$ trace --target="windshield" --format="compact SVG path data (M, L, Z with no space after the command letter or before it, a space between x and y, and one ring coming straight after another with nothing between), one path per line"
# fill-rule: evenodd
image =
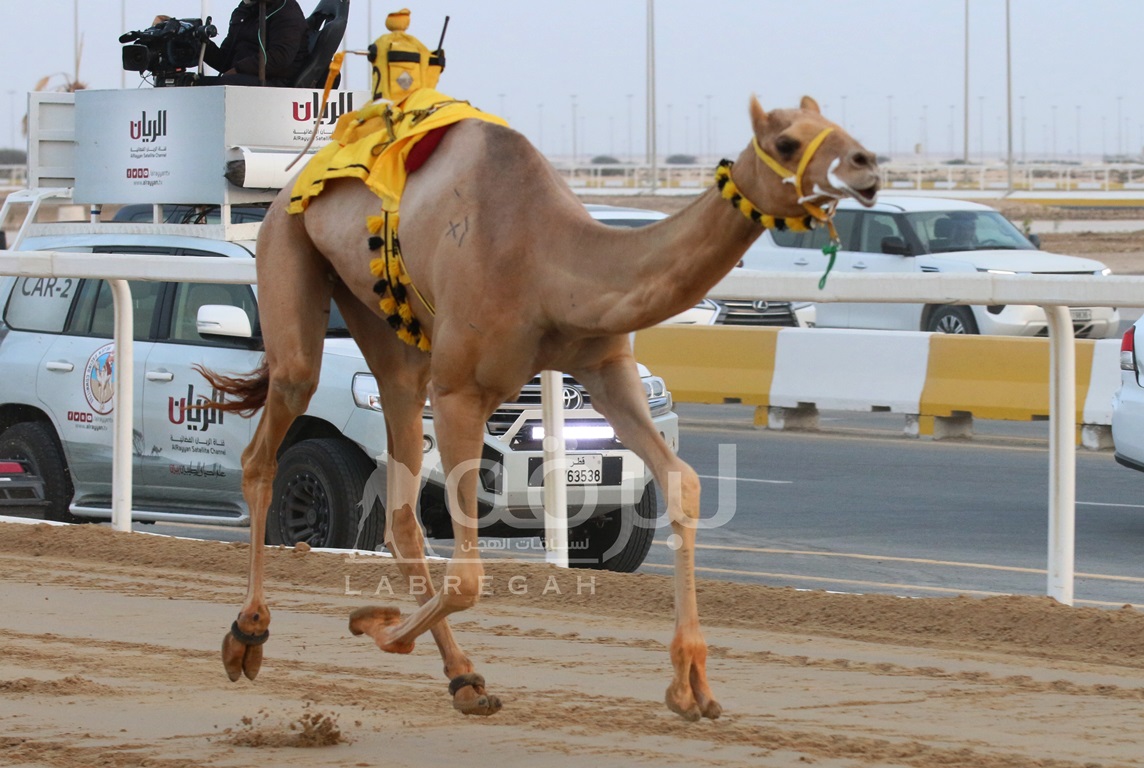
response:
M1010 221L996 211L932 211L930 212L908 213L904 216L915 232L924 252L933 254L957 251L996 250L1037 250Z

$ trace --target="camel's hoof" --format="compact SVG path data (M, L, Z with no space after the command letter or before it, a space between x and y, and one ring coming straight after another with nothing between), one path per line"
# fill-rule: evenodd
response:
M701 718L702 714L697 704L689 697L681 701L672 695L670 690L665 698L665 702L669 709L679 715L686 720L690 722L696 722Z
M221 651L224 668L231 682L236 682L241 675L245 675L249 680L254 680L259 672L263 658L262 646L269 637L268 629L259 635L250 635L241 631L236 621L224 637Z
M667 690L665 697L665 702L669 709L690 722L695 722L702 718L717 719L722 715L722 706L714 698L701 698L698 702L692 690L677 690L673 684Z
M703 717L714 720L719 718L723 711L721 705L713 699L706 702L701 708L701 712Z
M499 697L486 693L484 677L475 673L470 673L457 676L450 681L449 690L453 698L453 708L463 714L468 715L489 716L499 712L503 705Z
M401 614L399 609L388 607L368 606L352 611L349 620L349 629L354 636L366 634L373 638L380 649L387 652L405 654L412 652L415 645L414 641L396 642L389 640L389 629L400 622Z

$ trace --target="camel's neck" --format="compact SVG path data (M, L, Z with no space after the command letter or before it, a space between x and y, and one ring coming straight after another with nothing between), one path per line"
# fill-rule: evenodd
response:
M762 227L746 218L712 187L679 214L636 230L597 232L598 242L592 244L593 262L606 268L611 291L602 292L593 303L599 311L594 320L576 312L590 328L609 333L624 333L654 325L692 307L738 263L749 246L763 232Z

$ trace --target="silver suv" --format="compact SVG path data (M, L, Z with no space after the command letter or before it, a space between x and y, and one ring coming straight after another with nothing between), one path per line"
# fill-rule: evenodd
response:
M250 517L241 493L241 455L252 434L253 421L210 408L191 408L214 396L195 365L230 374L256 369L261 356L257 295L254 286L213 283L131 282L135 338L133 517L139 521L186 521L246 525ZM75 522L110 518L114 360L112 291L104 280L0 277L0 369L0 458L25 460L44 485L44 500L27 506L49 519ZM379 544L381 515L384 498L385 428L374 381L334 306L325 344L320 384L308 410L290 429L281 448L267 535L268 543L373 549ZM654 533L657 502L649 470L618 441L579 383L565 376L564 390L569 486L570 551L574 565L625 571L635 570L647 555ZM483 535L495 536L543 535L541 421L538 378L487 423L479 493ZM149 234L132 224L99 224L74 228L67 234L30 236L20 249L253 258L254 243L196 236L193 224L182 234ZM444 499L444 482L431 418L426 415L424 444L426 475L420 515L430 537L453 537ZM673 450L678 446L678 422L663 380L640 368L651 415ZM235 336L200 332L200 318L245 318Z

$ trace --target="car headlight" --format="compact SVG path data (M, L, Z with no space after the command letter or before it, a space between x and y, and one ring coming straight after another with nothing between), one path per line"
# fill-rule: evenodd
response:
M657 376L648 376L641 379L652 417L657 417L671 411L673 406L672 398L663 379Z
M1094 274L1101 276L1108 276L1112 274L1112 269L1105 267Z
M380 412L382 411L378 385L375 377L368 373L356 373L352 381L352 393L355 404L359 407Z

